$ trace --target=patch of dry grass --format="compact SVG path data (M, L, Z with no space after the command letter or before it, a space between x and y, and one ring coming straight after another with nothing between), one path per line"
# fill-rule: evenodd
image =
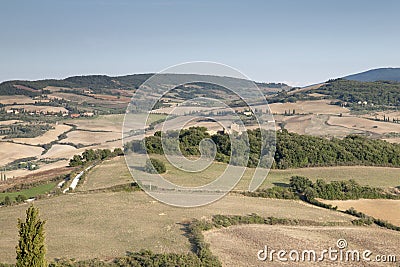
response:
M41 155L43 148L39 147L35 147L26 145L19 144L7 142L0 142L0 152L1 150L0 159L0 166L5 165L14 161L21 158L33 157L37 157Z
M369 250L373 252L371 259L377 255L399 255L400 251L399 243L400 237L400 233L395 231L374 227L314 227L302 226L260 225L240 225L226 228L208 231L204 233L206 242L211 243L211 250L223 262L223 266L340 266L395 266L390 263L360 262L331 261L327 259L320 263L304 261L296 262L291 261L285 262L280 262L277 258L277 254L275 253L273 262L269 261L262 262L257 259L257 252L267 246L269 247L269 251L273 250L278 251L282 249L286 251L296 250L301 253L304 250L314 250L318 254L317 259L321 254L322 250L331 248L336 249L337 240L343 238L347 241L348 247L342 251L358 249L361 253L365 250Z
M314 207L299 201L252 198L236 195L229 195L219 201L203 207L189 209L173 207L155 201L143 192L128 193L124 192L90 193L70 194L52 198L35 201L35 205L40 209L42 218L47 219L46 230L49 259L64 257L80 259L99 258L105 259L124 255L126 251L137 251L141 249L150 249L156 252L166 252L187 253L191 249L182 223L192 219L210 218L213 214L248 214L254 212L266 217L270 216L303 219L311 219L321 222L332 221L349 224L352 216ZM2 242L0 242L0 258L2 262L15 262L15 246L17 242L17 232L16 223L18 217L22 218L27 205L0 208L0 234Z
M361 199L357 200L320 200L323 202L328 204L332 204L334 206L338 206L338 210L346 210L352 207L358 211L366 214L375 218L386 220L396 225L400 226L400 200L380 199Z

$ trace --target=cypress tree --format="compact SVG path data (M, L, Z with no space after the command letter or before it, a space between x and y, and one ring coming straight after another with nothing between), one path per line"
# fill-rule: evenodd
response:
M16 267L43 267L48 265L45 258L46 249L45 244L45 234L44 229L45 221L39 220L39 210L32 205L31 205L26 212L26 219L23 223L21 219L18 219L19 237L20 237L17 247L16 245L17 259Z

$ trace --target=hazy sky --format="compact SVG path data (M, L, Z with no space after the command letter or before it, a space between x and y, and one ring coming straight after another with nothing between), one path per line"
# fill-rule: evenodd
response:
M220 1L198 1L172 0L160 1L98 0L30 1L0 1L0 80L20 79L62 78L73 75L94 74L117 75L160 71L169 66L188 61L214 61L226 64L238 69L252 79L258 81L284 81L296 86L313 83L377 67L400 67L400 1L337 0Z

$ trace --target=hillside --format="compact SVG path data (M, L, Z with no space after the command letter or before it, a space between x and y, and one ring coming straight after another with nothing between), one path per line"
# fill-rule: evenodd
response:
M378 69L374 69L359 73L343 77L343 79L358 81L366 82L381 81L395 81L400 82L400 68L380 68Z
M7 81L0 83L0 95L20 95L37 96L43 93L52 93L44 88L49 87L56 87L72 89L83 89L81 88L89 89L96 93L106 93L112 89L122 89L127 90L136 89L144 82L154 74L148 73L150 74L137 74L112 77L104 75L98 75L76 76L70 77L63 79L49 79L34 81L25 81L21 80ZM210 77L217 82L223 80L226 84L247 85L254 82L236 78L216 76L207 76ZM279 90L279 89L286 90L291 87L282 83L255 83L262 89L266 89L264 88ZM175 81L191 79L194 81L205 75L187 74L180 74L176 75L172 74L166 74L169 76L173 75Z

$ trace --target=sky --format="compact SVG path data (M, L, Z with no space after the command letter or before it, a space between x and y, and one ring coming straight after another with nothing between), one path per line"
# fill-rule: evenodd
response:
M107 0L14 0L0 2L0 81L15 79L32 80L47 78L64 78L75 75L102 74L117 76L127 74L157 72L176 64L193 61L209 61L222 63L237 69L253 80L267 82L285 82L294 86L312 84L378 67L400 67L400 1L394 0L287 0L265 1L195 1L175 0L155 1Z

